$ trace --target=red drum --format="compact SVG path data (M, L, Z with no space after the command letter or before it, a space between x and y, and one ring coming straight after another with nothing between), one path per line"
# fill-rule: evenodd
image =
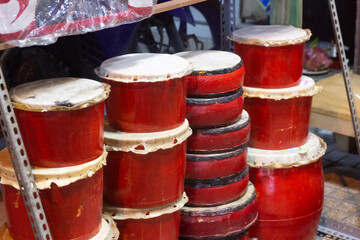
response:
M211 238L206 237L202 238L186 237L179 237L179 240L250 240L250 238L247 230L242 231L242 232L229 235L222 237L209 237Z
M109 87L93 80L73 78L60 78L56 79L50 79L27 83L18 86L12 89L10 93L19 127L29 159L31 165L35 166L52 168L73 166L94 160L102 154L104 142L103 140L104 122L104 102L109 92Z
M176 55L184 58L189 61L194 69L192 73L185 77L187 81L187 93L188 97L196 97L204 95L217 96L239 89L243 85L245 74L245 68L240 57L233 53L223 51L209 50L201 50L199 51L192 51L177 53Z
M102 219L102 224L100 230L94 237L90 238L90 240L107 240L112 239L117 240L119 236L119 232L113 220L107 216L103 216L106 217ZM1 240L14 240L13 236L12 238L11 236L8 228L6 228L1 237L1 234L0 236Z
M119 208L105 204L104 207L104 214L112 217L115 221L120 232L120 240L145 240L156 239L177 240L179 235L180 214L180 210L188 200L185 193L179 199L171 203L158 207L141 209Z
M180 238L189 239L195 239L199 238L202 239L220 237L230 236L246 232L253 224L257 217L257 208L256 191L254 185L250 183L244 196L233 202L223 205L212 207L184 207L181 211L180 234Z
M221 204L225 204L234 200L242 196L245 192L248 185L249 180L248 171L247 165L242 171L230 176L217 178L207 179L185 179L185 191L189 198L188 206L212 206Z
M105 125L105 141L106 147L109 152L108 160L107 164L104 168L104 197L110 203L119 207L140 208L146 208L160 206L174 201L180 197L184 193L184 188L186 149L186 139L191 134L191 130L187 121L182 125L175 129L161 132L147 133L131 133L119 132Z
M204 153L224 151L228 151L240 146L248 142L250 137L250 121L248 113L245 111L243 111L240 119L233 123L227 126L221 127L216 127L205 129L198 129L194 130L194 134L188 138L188 144L187 148L189 153Z
M321 88L315 86L314 82L311 78L303 76L300 85L295 87L278 89L265 89L244 87L245 103L245 108L250 116L252 126L249 145L251 147L262 149L275 150L291 148L300 146L306 143L308 132L311 108L312 96L318 93Z
M33 173L37 181L36 185L39 190L39 196L43 205L46 216L52 235L54 239L72 239L87 240L97 235L101 228L102 224L102 208L103 172L102 167L106 161L106 152L102 156L95 160L78 166L62 168L34 168ZM34 239L32 230L23 201L12 165L8 155L5 157L0 158L2 193L7 214L7 224L11 237L17 240L29 240Z
M243 110L244 102L243 91L242 87L234 92L229 93L229 95L225 96L218 97L200 98L186 98L186 117L189 121L191 127L198 128L204 128L211 127L228 124L228 123L236 121L240 117Z
M244 169L246 165L247 151L247 144L244 144L239 147L231 150L227 152L219 153L186 153L186 166L185 179L206 179L213 178L224 177L236 174Z
M253 26L240 29L235 31L229 38L234 41L235 52L243 59L246 73L244 85L249 87L266 88L285 88L295 86L299 84L302 73L304 47L305 41L309 40L311 33L308 29L305 30L291 26L275 25L268 25L264 26Z
M280 150L272 151L249 148L248 163L250 167L250 179L254 184L258 192L259 217L255 225L250 231L250 237L267 240L271 239L282 240L288 239L303 240L313 240L315 238L323 204L324 189L323 174L321 159L326 150L326 145L323 141L313 134L309 134L308 142L300 147L287 150Z
M109 125L117 129L126 132L150 132L163 131L175 128L183 124L185 117L186 95L186 82L183 77L191 72L189 63L184 59L180 57L166 54L159 54L144 53L140 54L130 54L112 58L103 62L97 73L107 83L111 84L111 92L109 97L106 102L106 107Z

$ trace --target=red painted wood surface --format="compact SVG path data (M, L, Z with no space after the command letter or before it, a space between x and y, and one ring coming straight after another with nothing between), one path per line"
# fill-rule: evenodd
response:
M186 141L170 149L160 150L146 154L137 154L130 152L110 151L107 160L107 164L104 168L104 196L107 201L119 207L140 208L146 208L163 205L174 201L181 197L184 191L185 166Z
M101 169L91 177L74 182L67 186L59 187L53 183L50 189L39 190L39 194L41 199L53 239L66 239L87 240L96 235L99 231L101 227L102 215L102 210L103 170ZM20 191L9 185L2 185L2 194L7 213L7 224L11 237L15 240L30 240L34 239L33 233L31 227L20 192Z
M258 193L258 200L259 214L258 219L253 228L250 229L250 237L267 240L275 239L278 240L292 239L297 240L313 240L315 238L323 204L324 188L323 172L322 168L321 159L317 161L306 165L297 167L278 169L256 168L250 168L250 179L254 184Z
M180 210L173 213L167 214L162 215L158 217L147 219L137 219L115 220L115 221L120 232L119 240L155 240L159 239L170 240L178 240L179 233L180 215Z
M55 168L60 167L64 167L78 165L95 159L103 153L104 137L104 102L88 107L76 110L64 111L57 111L37 112L21 110L15 108L14 110L24 142L25 147L29 158L30 164L34 166Z
M303 56L305 43L275 47L269 47L254 45L241 44L234 42L235 53L241 57L244 62L246 75L245 76L244 86L262 88L285 88L295 86L299 84L302 73L303 60Z
M207 179L212 178L229 176L241 171L246 165L247 152L247 148L246 143L243 147L230 151L222 153L207 153L197 154L187 153L185 178L196 179Z
M245 68L243 64L239 69L229 73L218 74L212 75L189 75L185 77L187 81L187 95L204 95L224 93L233 91L240 88L243 84L245 75Z
M186 90L186 81L182 78L178 78L165 81L157 82L148 82L126 83L103 79L104 82L111 85L111 91L106 103L107 114L109 125L119 130L127 132L153 132L169 130L182 125L185 120Z
M249 142L249 146L262 149L275 150L286 149L300 146L306 143L308 134L312 97L302 97L280 100L253 98L247 98L245 100L245 110L249 113L252 126L250 138Z

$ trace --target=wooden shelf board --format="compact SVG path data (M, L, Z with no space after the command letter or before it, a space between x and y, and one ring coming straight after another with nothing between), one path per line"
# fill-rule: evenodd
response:
M185 7L183 6L188 6L193 4L203 2L207 0L173 0L171 1L170 1L158 4L154 6L154 14L165 12L171 10L178 8Z

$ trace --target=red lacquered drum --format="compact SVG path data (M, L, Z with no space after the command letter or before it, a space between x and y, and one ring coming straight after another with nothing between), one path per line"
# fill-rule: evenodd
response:
M65 167L78 165L98 158L103 153L104 109L104 102L109 92L109 86L92 80L73 78L60 78L58 79L50 79L27 83L18 86L12 89L10 93L15 113L31 165L42 167Z
M236 121L240 117L243 110L244 102L243 89L241 88L233 92L228 93L229 95L217 97L195 98L186 98L186 117L189 121L191 127L198 128L204 128L217 126L227 124Z
M112 217L115 221L120 232L120 240L155 240L159 239L170 240L177 240L179 235L180 210L188 200L184 192L182 197L171 203L161 206L153 208L136 209L128 208L120 208L104 204L104 214Z
M185 178L196 179L207 179L211 178L224 177L236 174L245 168L246 164L247 152L247 144L244 144L239 147L235 149L229 150L228 152L216 153L186 153L186 169Z
M257 217L257 208L256 191L253 184L249 183L249 185L244 196L233 202L228 204L212 207L184 207L181 211L180 234L180 238L186 239L207 238L224 237L242 233L247 231L254 223Z
M187 149L189 153L204 153L224 151L228 151L240 146L248 142L250 137L250 119L248 113L245 111L243 111L240 119L233 123L227 126L221 127L216 127L205 129L195 129L193 135L189 137Z
M193 72L189 75L185 77L187 81L187 97L195 97L205 95L217 96L229 92L237 90L243 85L245 73L245 69L241 59L238 55L229 52L212 50L201 50L199 51L192 51L177 53L176 55L184 58L190 62L193 68Z
M138 208L145 208L159 206L172 202L180 198L184 191L185 166L186 150L186 139L192 133L187 120L181 126L175 129L161 132L147 133L131 133L119 132L105 125L105 141L106 147L109 152L108 160L107 164L104 168L104 197L110 203L119 207Z
M179 240L250 240L249 233L248 235L248 230L245 230L238 233L233 234L225 236L215 237L206 237L202 238L188 237L179 237Z
M185 191L189 198L188 206L211 206L228 203L236 199L241 197L245 192L248 185L249 180L248 171L247 165L242 171L230 176L218 178L206 179L185 179Z
M106 102L106 108L109 124L116 129L126 132L150 132L163 131L175 128L181 125L185 119L186 91L186 82L183 77L191 72L190 64L184 59L175 55L161 54L143 53L141 54L130 54L112 58L103 62L97 73L107 83L111 84L111 92L109 97Z
M112 239L117 240L119 237L119 231L116 226L114 221L109 217L107 216L103 216L102 222L100 230L94 237L90 238L90 240L108 240ZM5 228L5 230L1 236L0 234L0 239L3 240L17 240L12 237L11 236L8 228Z
M267 240L271 239L282 240L292 239L299 240L311 240L315 239L318 224L319 224L323 202L324 186L321 159L325 152L326 148L326 144L319 138L313 134L309 134L308 140L306 144L293 149L272 151L249 148L248 159L248 163L250 167L250 179L254 184L258 192L258 198L259 216L257 222L250 231L250 237Z
M250 114L252 128L249 142L249 146L255 148L273 150L285 149L300 146L306 143L308 133L312 99L312 96L318 93L322 89L315 86L314 82L311 78L303 76L300 85L295 87L278 89L265 89L244 87L245 103L245 110Z
M275 25L268 25L264 26L253 26L240 29L235 31L229 38L234 41L235 52L243 59L246 73L244 85L249 87L268 88L285 88L295 86L299 84L302 73L303 60L303 56L305 41L309 40L311 33L308 29L305 30L291 26Z
M37 182L36 184L39 191L39 195L42 202L51 233L54 239L72 239L87 240L97 235L101 228L102 224L102 208L103 172L102 167L106 161L106 151L102 156L95 160L78 166L62 168L33 168L33 173ZM29 240L34 239L33 233L19 189L15 174L9 156L5 156L0 158L2 193L7 214L7 224L11 237L17 240Z

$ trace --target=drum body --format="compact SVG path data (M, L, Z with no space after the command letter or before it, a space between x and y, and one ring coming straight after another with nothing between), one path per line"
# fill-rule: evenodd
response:
M232 92L228 95L219 97L195 98L187 98L186 103L186 117L189 121L191 126L195 128L201 128L212 127L227 124L235 121L240 117L243 110L244 102L243 92L242 87L234 92Z
M250 182L249 185L244 196L237 200L228 204L211 207L184 207L181 212L180 233L180 238L186 239L217 238L221 239L227 236L247 231L249 227L253 225L257 217L257 207L256 192L254 187Z
M99 169L92 177L80 180L63 187L59 187L53 183L50 189L39 190L39 196L41 200L52 235L55 239L72 239L87 240L94 236L100 231L102 218L102 200L103 170ZM2 185L2 192L7 214L7 223L10 235L14 240L27 240L34 239L33 233L21 195L19 190L9 185Z
M228 151L234 148L240 147L242 145L248 142L250 135L250 121L248 113L245 111L243 111L240 118L235 121L229 125L221 127L214 127L206 129L195 129L193 135L189 137L188 142L188 150L190 153L197 152L201 153L221 151Z

